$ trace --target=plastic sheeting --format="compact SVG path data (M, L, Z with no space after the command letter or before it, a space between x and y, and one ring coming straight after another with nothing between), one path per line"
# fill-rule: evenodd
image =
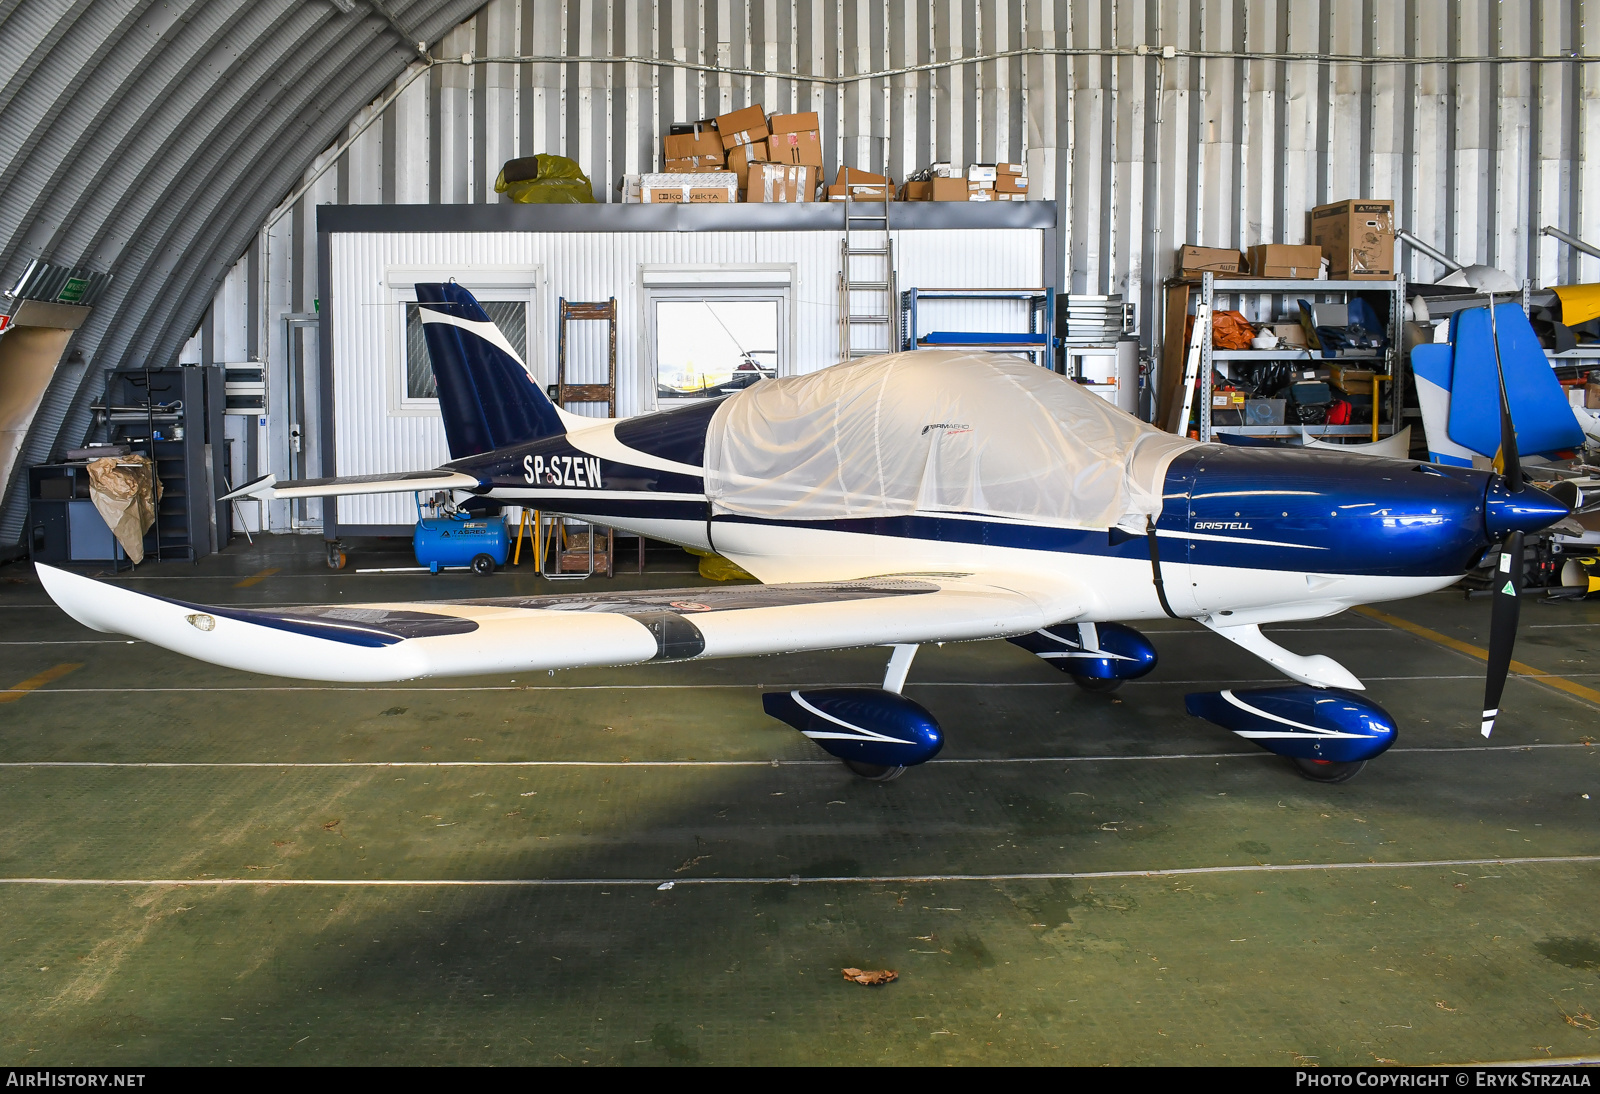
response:
M507 194L512 202L530 204L565 204L594 203L592 183L575 161L549 153L506 161L497 177L494 187L496 193Z
M920 512L972 513L1097 530L1120 524L1143 531L1145 517L1160 512L1164 475L1173 458L1199 443L1159 431L1112 406L1076 383L1018 357L974 352L922 350L870 358L797 377L763 381L726 399L711 420L706 449L707 489L715 513L804 521L905 515Z
M90 499L128 556L136 565L144 560L144 535L154 526L162 485L152 474L152 465L147 457L138 454L119 457L106 457L89 462L86 469L90 482Z

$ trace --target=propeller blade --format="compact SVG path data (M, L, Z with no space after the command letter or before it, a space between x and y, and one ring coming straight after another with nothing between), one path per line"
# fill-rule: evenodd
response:
M1507 481L1507 488L1512 493L1520 493L1524 485L1513 420L1511 413L1500 349L1495 311L1496 304L1493 292L1488 297L1492 339L1498 380L1501 426L1500 457L1501 471ZM1517 567L1520 573L1520 561Z
M1481 732L1485 738L1489 738L1499 713L1499 705L1508 673L1516 637L1520 611L1520 596L1523 580L1523 532L1513 532L1502 542L1499 566L1495 576L1484 706Z

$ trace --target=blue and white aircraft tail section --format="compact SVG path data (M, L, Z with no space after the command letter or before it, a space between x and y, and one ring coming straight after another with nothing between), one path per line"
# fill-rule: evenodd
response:
M456 283L416 285L420 317L436 381L441 413L452 460L561 435L567 431L566 417L539 388L522 359L470 292Z

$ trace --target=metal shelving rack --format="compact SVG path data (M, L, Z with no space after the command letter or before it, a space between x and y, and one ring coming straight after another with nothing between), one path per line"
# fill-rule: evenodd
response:
M1011 335L1009 341L985 341L986 336L1003 332L972 332L973 341L928 343L929 348L976 348L999 352L1026 353L1038 364L1054 368L1056 292L1051 288L912 288L900 292L899 339L898 349L905 351L917 348L919 302L931 300L1019 300L1028 305L1028 330ZM1024 341L1015 339L1023 333L1034 337Z
M1251 278L1223 278L1209 272L1202 275L1199 303L1205 304L1206 328L1202 336L1197 416L1201 441L1213 440L1211 417L1213 363L1265 361L1301 361L1328 364L1338 361L1383 363L1385 372L1392 378L1389 383L1390 420L1377 427L1379 437L1394 434L1402 418L1403 385L1399 380L1402 355L1405 290L1405 279L1352 281ZM1262 350L1214 350L1210 320L1217 296L1282 296L1315 300L1319 297L1340 296L1348 301L1352 295L1365 292L1384 292L1390 295L1388 345L1382 357L1331 359L1305 348ZM1321 426L1286 423L1280 426L1226 426L1228 433L1253 436L1296 436L1303 429L1308 435L1366 437L1373 432L1372 424ZM1375 402L1373 412L1376 418L1379 409Z

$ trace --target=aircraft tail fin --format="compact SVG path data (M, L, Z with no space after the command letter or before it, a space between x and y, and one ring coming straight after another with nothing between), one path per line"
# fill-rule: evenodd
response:
M421 321L435 378L451 458L455 459L568 432L565 417L540 389L522 359L470 292L456 283L416 284Z

